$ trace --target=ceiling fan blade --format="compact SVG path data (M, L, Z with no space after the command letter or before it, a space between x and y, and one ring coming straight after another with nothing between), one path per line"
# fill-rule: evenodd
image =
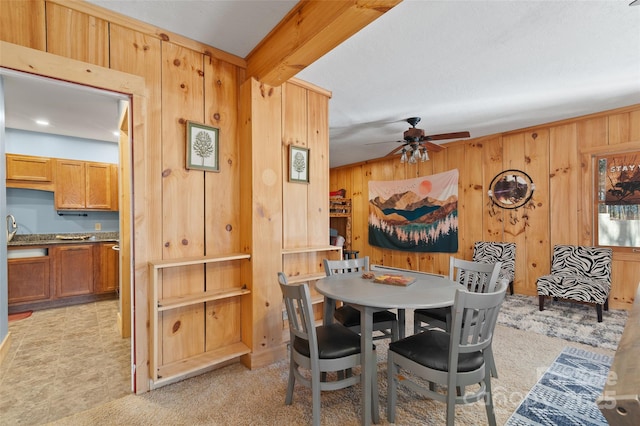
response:
M384 156L390 156L394 155L400 151L406 144L399 146L395 148L387 154Z
M365 145L376 145L381 144L394 143L405 143L405 141L398 140L396 141L384 141L368 143L364 144Z
M463 131L465 132L444 133L446 134L429 135L424 137L425 140L444 140L451 139L466 138L470 137L470 133L467 131Z
M419 143L423 146L430 152L438 152L446 148L443 147L443 146L433 143L426 141Z

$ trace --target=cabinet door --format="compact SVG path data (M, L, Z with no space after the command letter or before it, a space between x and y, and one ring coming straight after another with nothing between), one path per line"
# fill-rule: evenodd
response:
M86 182L84 161L62 160L58 159L56 162L56 186L54 198L56 209L83 209L86 207L85 202Z
M118 287L119 275L119 252L112 248L118 244L112 243L103 243L95 246L95 257L94 261L95 265L94 272L94 285L95 293L106 293L116 291Z
M86 184L86 208L91 209L100 209L111 210L111 164L105 163L99 163L85 162Z
M40 182L51 182L53 178L53 167L51 158L30 156L6 154L6 176L7 180L14 180Z
M40 257L15 259L9 259L7 263L8 267L8 301L9 305L14 303L40 301L49 299L51 295L50 274L50 260L49 256L44 256Z
M94 265L93 244L83 244L81 245L63 245L53 248L55 281L55 297L57 298L89 294L93 293L93 271Z

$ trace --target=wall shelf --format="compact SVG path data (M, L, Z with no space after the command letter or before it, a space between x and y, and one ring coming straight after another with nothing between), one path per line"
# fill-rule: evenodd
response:
M243 342L238 342L221 347L209 350L203 353L160 365L160 354L163 350L160 337L161 323L161 313L176 309L204 303L249 295L250 291L243 285L217 290L203 291L198 293L164 298L160 297L160 291L158 282L160 270L169 268L225 262L246 260L250 259L251 255L243 253L233 253L225 255L183 258L177 259L149 261L149 274L151 279L152 303L151 334L152 341L151 350L151 382L149 386L153 389L186 378L222 363L251 352L250 348Z

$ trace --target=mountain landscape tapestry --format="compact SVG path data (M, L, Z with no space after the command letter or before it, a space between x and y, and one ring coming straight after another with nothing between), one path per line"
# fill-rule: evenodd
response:
M395 181L369 181L369 244L378 247L403 251L424 252L439 252L454 253L458 251L458 218L457 213L458 191L458 170L454 169L443 173L418 178Z

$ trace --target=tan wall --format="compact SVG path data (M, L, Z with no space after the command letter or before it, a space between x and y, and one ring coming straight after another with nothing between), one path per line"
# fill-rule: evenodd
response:
M446 144L447 149L432 154L429 162L415 165L401 164L397 157L336 168L330 171L330 190L346 189L346 196L353 198L352 249L360 251L360 256L370 255L372 263L439 273L448 273L448 259L450 255L446 253L410 253L378 248L368 245L368 181L373 180L390 180L416 178L456 168L460 171L459 190L459 251L455 255L467 259L471 259L474 241L481 240L516 242L517 247L515 292L530 295L536 295L536 278L549 272L551 252L554 244L592 244L592 183L590 161L592 155L640 148L640 104L632 107L475 139ZM517 212L518 221L511 220L512 211L499 209L496 216L489 215L489 200L487 192L494 176L505 169L519 169L530 175L535 185L533 199L535 208L521 209ZM640 254L628 250L624 253L614 253L610 302L612 308L628 308L632 304L637 284L640 279Z
M161 314L159 328L162 350L158 355L160 365L243 341L253 351L242 360L251 367L264 365L283 356L281 297L275 273L282 268L282 247L324 244L328 241L328 101L330 93L295 80L275 89L245 78L245 60L229 54L102 9L87 3L60 0L0 1L0 40L55 55L42 57L25 51L19 69L98 87L114 88L99 81L109 81L115 71L144 78L144 102L133 101L132 157L134 273L137 392L149 390L150 296L148 262L152 260L219 255L241 252L252 254L252 261L208 265L181 267L162 271L160 295L165 297L203 291L221 289L239 283L252 290L251 297L198 305ZM185 169L185 123L189 120L220 128L219 174ZM287 182L288 146L292 144L310 148L310 184L296 184ZM86 78L90 71L95 79ZM129 93L123 83L122 92Z

